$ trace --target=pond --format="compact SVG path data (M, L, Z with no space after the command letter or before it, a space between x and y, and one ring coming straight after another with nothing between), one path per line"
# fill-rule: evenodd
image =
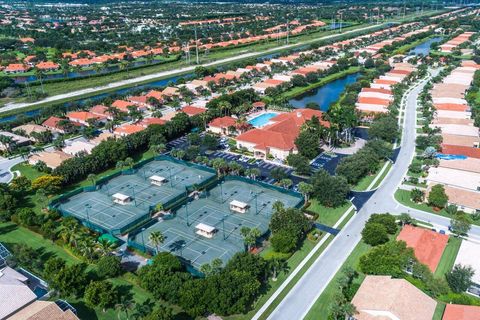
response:
M442 39L442 37L433 37L435 38L431 38L424 42L418 45L412 49L411 50L409 53L411 55L420 55L420 54L424 56L428 55L430 51L431 45L434 43L440 42Z
M290 100L289 103L295 108L305 108L307 104L312 102L317 103L322 111L327 111L332 103L336 102L344 91L347 86L356 82L358 77L360 76L360 73L354 73L333 81L321 87L314 89L303 94L297 97Z

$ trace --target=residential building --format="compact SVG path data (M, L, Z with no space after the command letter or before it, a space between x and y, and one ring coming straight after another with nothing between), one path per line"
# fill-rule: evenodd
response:
M11 138L12 143L16 146L25 146L31 144L31 140L28 138L6 131L0 131L0 136L3 136ZM7 150L9 146L4 144L5 143L0 142L0 150Z
M360 287L352 300L352 303L358 312L351 318L358 320L388 319L403 320L431 320L435 311L437 304L435 300L431 298L406 280L404 279L393 279L389 276L366 276Z
M269 124L261 128L256 128L243 133L236 137L237 148L244 148L253 153L256 158L264 159L271 157L282 160L285 160L289 154L298 152L295 144L295 140L299 133L302 125L308 120L315 116L319 119L321 124L327 128L331 125L326 121L322 120L323 115L322 111L309 109L299 109L288 113L279 114L271 119Z
M26 306L34 302L37 298L37 297L27 284L28 278L8 266L0 270L0 319L5 319L11 316Z
M415 256L420 263L424 264L433 272L435 272L444 250L448 242L448 235L438 233L434 231L409 225L405 225L397 237L397 240L406 242L407 246L413 249Z
M38 300L25 307L8 318L8 320L80 320L71 309L62 310L59 305L55 302L49 301L42 301Z
M455 264L460 264L464 266L469 266L473 268L474 274L472 278L472 286L466 291L473 295L480 296L480 259L478 258L478 254L480 251L480 244L467 239L463 239L459 250L456 257Z
M146 128L145 127L141 125L133 124L125 124L118 127L114 130L114 134L118 136L125 136L142 131Z
M447 304L443 314L442 320L480 320L480 306L461 305L457 304Z
M235 126L238 120L229 116L223 116L225 117L216 118L212 120L212 121L208 123L207 131L209 131L213 133L224 135L229 135L234 133L235 132L230 129Z
M31 165L34 165L40 161L43 161L46 165L48 167L52 169L54 169L61 165L64 161L73 157L73 156L62 151L54 150L56 151L44 151L32 154L28 159L28 163Z
M63 152L70 155L74 156L80 153L85 153L89 154L93 151L92 150L96 145L89 142L81 141L82 140L77 140L75 141L63 148Z

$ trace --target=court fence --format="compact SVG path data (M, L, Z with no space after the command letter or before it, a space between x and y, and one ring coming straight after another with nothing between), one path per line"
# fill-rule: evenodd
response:
M126 225L116 229L108 229L92 222L85 218L79 217L58 207L61 203L74 196L86 192L92 192L100 189L111 180L122 175L131 175L137 173L140 168L153 161L167 161L182 165L187 167L209 172L213 174L212 176L198 184L186 187L185 192L174 197L163 204L163 209L170 209L179 205L188 197L188 193L205 187L205 186L214 184L217 179L216 172L214 169L174 158L166 155L159 155L140 161L130 168L118 171L106 176L104 176L95 181L95 185L80 187L66 193L60 195L52 199L48 205L49 210L57 210L65 217L71 216L76 218L83 224L96 232L103 233L108 233L114 235L124 234L131 230L135 230L142 225L151 220L151 214L155 209L157 205L150 205L146 214L141 216Z

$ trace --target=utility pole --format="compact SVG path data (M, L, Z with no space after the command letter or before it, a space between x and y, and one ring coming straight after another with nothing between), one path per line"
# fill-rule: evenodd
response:
M287 35L286 40L287 38L286 42L287 40L287 46L289 43L289 22L287 18Z
M199 59L198 44L197 34L196 25L194 30L195 32L195 37L196 53L196 63L198 66L199 62Z

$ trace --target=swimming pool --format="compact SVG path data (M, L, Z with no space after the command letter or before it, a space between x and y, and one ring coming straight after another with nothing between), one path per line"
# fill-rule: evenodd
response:
M264 113L260 115L249 120L248 123L257 128L262 127L268 124L270 120L271 119L278 115L278 113L270 112L266 113Z
M461 155L457 155L447 154L437 153L436 156L436 158L444 160L463 160L467 159L467 156Z

